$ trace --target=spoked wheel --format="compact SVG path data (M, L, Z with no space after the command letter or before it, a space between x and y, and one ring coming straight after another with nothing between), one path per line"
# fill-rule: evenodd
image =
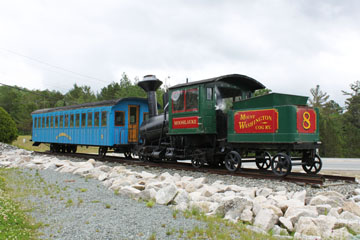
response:
M271 165L272 170L275 175L283 177L287 176L291 171L292 167L291 158L287 154L281 153L279 153L275 155L272 160Z
M256 158L256 165L259 169L263 169L265 170L269 168L271 164L271 157L270 153L266 152L265 151L262 155Z
M71 153L72 149L72 146L68 145L67 147L66 145L66 151L67 153Z
M317 154L315 154L315 156L313 160L311 161L307 161L307 163L302 165L303 170L307 173L310 173L315 174L319 172L321 170L322 166L322 161L319 155Z
M55 152L55 148L54 144L50 144L50 152L54 153Z
M98 153L99 157L103 157L102 158L106 156L107 151L107 147L99 147L99 152Z
M145 162L149 160L148 157L144 155L144 149L140 149L138 152L138 156L139 160Z
M191 162L193 166L193 167L198 168L199 168L204 165L205 159L205 154L202 150L198 149L196 149L193 154L193 159L192 157Z
M73 145L71 148L72 153L76 153L77 151L77 145Z
M230 151L230 152L226 154L224 162L226 167L229 171L234 172L241 168L241 157L239 153L235 151Z
M130 159L132 159L132 153L129 151L125 152L124 153L125 158Z

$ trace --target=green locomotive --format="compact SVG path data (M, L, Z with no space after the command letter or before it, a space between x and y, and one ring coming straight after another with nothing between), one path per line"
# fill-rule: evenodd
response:
M144 122L140 129L140 135L142 142L138 150L140 158L146 160L174 160L191 159L192 165L198 168L205 164L214 166L225 165L230 172L240 169L243 162L255 162L259 169L267 169L271 166L272 170L276 175L285 176L290 173L293 165L301 165L307 173L318 173L322 166L321 160L316 152L319 146L318 110L307 106L307 97L274 93L254 97L254 92L266 87L254 79L244 75L232 74L204 80L181 84L171 87L164 102L166 106L164 114L150 113L150 119ZM151 92L149 86L160 86L161 82L153 76L147 76L138 85L148 92L149 105L154 105L154 96L156 88L153 87ZM270 153L274 154L273 158Z

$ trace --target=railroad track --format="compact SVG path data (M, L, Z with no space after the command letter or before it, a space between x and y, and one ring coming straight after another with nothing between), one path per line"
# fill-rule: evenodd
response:
M292 172L285 177L281 177L274 175L271 170L263 170L246 168L242 168L236 172L229 172L228 170L219 168L214 168L206 166L197 169L193 167L190 163L180 162L175 163L173 162L146 162L140 161L136 159L127 159L123 157L114 156L110 156L100 157L96 154L72 153L62 153L40 152L34 152L37 154L41 154L61 156L66 156L84 159L92 158L101 161L113 162L120 163L128 165L135 165L142 166L155 167L167 169L173 169L180 170L201 172L209 174L214 174L243 177L261 179L265 179L291 182L304 185L310 185L314 187L323 187L326 180L331 181L344 181L350 183L355 183L356 181L355 177L341 176L334 175L312 174L303 173L297 172Z

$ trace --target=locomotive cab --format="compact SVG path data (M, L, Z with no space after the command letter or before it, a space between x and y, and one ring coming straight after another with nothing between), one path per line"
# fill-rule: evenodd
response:
M230 109L232 102L238 99L245 99L253 96L255 90L265 88L261 83L247 76L236 74L232 74L194 82L176 85L169 89L169 128L168 135L170 137L173 150L167 155L173 155L179 158L190 159L195 159L192 164L198 167L205 163L217 165L218 161L216 156L220 153L221 146L226 142L227 128L227 116L226 112Z

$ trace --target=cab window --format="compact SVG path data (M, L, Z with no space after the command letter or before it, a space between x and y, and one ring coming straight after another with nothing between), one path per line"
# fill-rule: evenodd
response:
M172 92L171 98L172 102L172 110L174 113L179 112L183 112L184 110L184 92L183 90L180 90Z
M188 89L190 90L186 90L186 94L185 98L186 104L185 110L188 111L197 111L198 109L198 89Z

